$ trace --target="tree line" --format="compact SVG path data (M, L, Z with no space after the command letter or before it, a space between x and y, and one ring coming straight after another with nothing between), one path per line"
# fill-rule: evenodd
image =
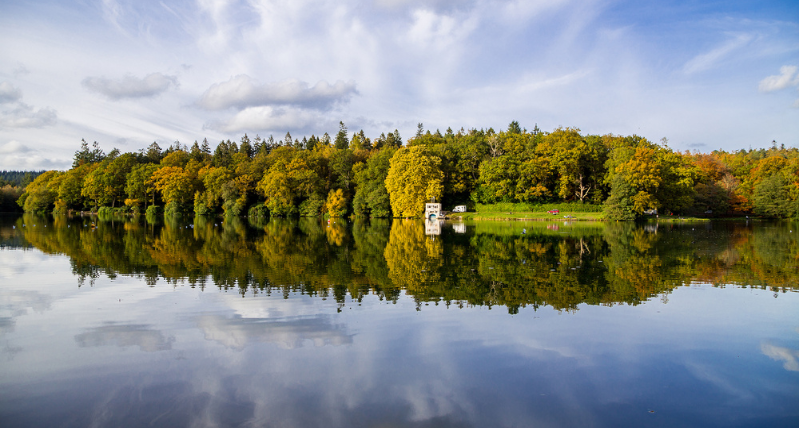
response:
M12 171L4 170L0 172L0 213L11 212L17 212L21 211L21 207L16 202L24 192L24 188L29 184L39 175L45 172L44 170L40 171Z
M505 203L532 204L573 202L601 205L607 219L632 220L654 210L664 214L758 215L785 218L799 215L799 150L773 144L770 148L705 153L672 151L665 139L658 144L636 135L583 135L576 128L558 128L550 132L522 129L516 120L505 130L484 129L429 131L419 124L416 134L404 142L397 130L370 139L361 131L350 134L342 122L334 138L327 134L299 139L288 133L282 140L242 137L239 142L222 141L212 150L207 140L187 146L178 142L163 150L156 142L138 152L122 153L115 148L106 154L96 142L91 146L84 140L69 171L49 171L37 177L17 201L26 211L116 210L134 212L242 216L310 216L413 217L422 215L425 202L434 197L445 206Z

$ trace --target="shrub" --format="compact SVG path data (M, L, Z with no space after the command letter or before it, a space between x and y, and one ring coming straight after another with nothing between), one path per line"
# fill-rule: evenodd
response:
M267 207L262 203L258 203L249 207L248 212L248 217L255 218L264 218L268 217L269 213Z
M321 215L323 209L325 205L325 200L321 195L314 193L309 198L302 202L299 206L299 210L300 216L307 217L315 217Z
M184 214L185 210L183 206L177 202L174 201L167 204L164 210L164 214L167 216L180 216Z
M244 204L241 200L237 199L235 200L231 200L225 201L223 205L223 209L225 213L225 216L233 216L237 217L243 215L245 208Z

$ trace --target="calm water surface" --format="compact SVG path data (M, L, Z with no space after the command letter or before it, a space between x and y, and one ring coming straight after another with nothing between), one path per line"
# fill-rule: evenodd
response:
M154 426L221 427L601 427L605 426L798 427L799 419L799 223L619 224L581 223L447 223L428 225L414 221L337 222L329 225L315 219L277 220L261 223L195 219L152 224L144 220L48 217L0 217L0 427L123 427Z

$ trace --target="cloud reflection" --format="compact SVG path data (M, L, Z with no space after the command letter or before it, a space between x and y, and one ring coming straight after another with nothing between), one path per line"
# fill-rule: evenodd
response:
M777 346L768 342L763 342L761 345L761 351L767 356L776 361L782 361L785 370L792 371L799 371L799 350L796 350L785 347Z
M41 313L50 309L53 299L51 296L34 291L18 290L1 290L0 295L0 331L0 335L13 331L13 327L15 323L14 318L28 314L30 309L36 313Z
M120 347L137 346L141 350L147 352L153 352L173 349L171 344L175 341L174 337L167 337L160 331L151 329L144 325L108 325L100 327L94 328L86 332L76 335L75 338L80 347L116 346Z
M305 340L310 340L318 347L328 345L338 346L352 343L352 336L346 333L343 326L331 323L328 317L270 319L266 318L245 318L238 316L230 318L214 315L206 315L199 317L197 324L203 330L206 339L216 341L232 349L241 350L251 343L276 343L287 349L292 349L302 347Z

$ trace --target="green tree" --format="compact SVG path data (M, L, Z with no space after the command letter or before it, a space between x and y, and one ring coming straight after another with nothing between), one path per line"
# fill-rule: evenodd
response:
M58 193L58 186L61 180L58 178L65 173L58 171L48 171L35 178L25 189L25 192L19 197L18 204L23 207L25 212L48 212L52 210L55 204Z
M58 211L64 212L70 209L82 209L84 205L84 201L81 192L85 175L95 168L96 164L84 164L77 167L74 167L66 172L64 177L58 190L58 200L55 205Z
M339 130L337 134L336 134L334 146L336 149L343 150L349 147L348 133L347 128L341 120L339 126Z
M246 133L241 140L239 147L239 153L243 154L249 158L252 158L254 154L254 150Z
M136 206L140 203L143 203L145 208L148 206L148 199L154 206L156 189L153 179L153 174L160 167L151 163L137 165L133 167L127 177L125 189L127 196L130 201L126 205Z
M754 210L757 214L769 217L784 218L790 217L794 212L795 206L790 200L788 192L787 181L781 173L776 173L771 176L763 180L755 186L754 193Z
M77 167L81 165L100 162L105 158L103 151L99 148L99 144L95 141L92 149L89 148L89 144L83 138L81 141L81 149L75 152L73 163L73 167Z
M148 162L155 163L160 163L162 156L162 150L160 146L155 141L149 145L144 155Z
M364 167L355 173L356 191L353 200L353 206L354 214L358 216L383 218L391 216L391 207L389 195L385 183L390 166L390 160L398 149L387 147L373 154L365 163Z

